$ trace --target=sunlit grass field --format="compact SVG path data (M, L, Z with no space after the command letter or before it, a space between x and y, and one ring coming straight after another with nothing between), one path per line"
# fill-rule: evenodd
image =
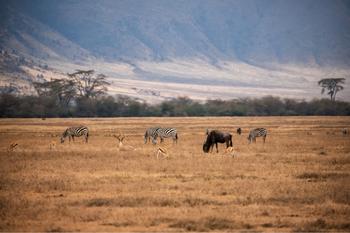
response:
M342 134L341 129L350 127L350 117L205 117L201 118L103 118L81 119L0 119L0 231L196 231L350 231L350 136ZM234 153L226 153L224 144L219 144L219 153L203 153L202 148L207 128L231 132L233 136ZM144 144L143 135L146 129L152 126L176 127L179 135L178 143L174 145L170 138L160 145ZM75 142L60 144L60 136L68 126L85 125L90 129L89 144L84 143L82 138L76 138ZM248 145L247 137L249 130L256 127L267 127L268 134L265 145L259 137L256 144ZM118 149L117 139L112 136L124 133L124 149ZM159 146L167 149L168 157L155 157ZM240 136L235 133L238 126L244 130ZM19 144L11 149L12 142Z

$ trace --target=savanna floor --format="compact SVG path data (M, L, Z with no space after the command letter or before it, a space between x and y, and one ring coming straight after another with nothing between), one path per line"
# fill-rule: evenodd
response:
M195 231L350 231L350 135L342 136L341 129L350 127L350 117L218 117L204 118L106 118L84 119L0 119L0 231ZM161 146L168 150L168 158L155 156L159 145L144 144L143 137L146 128L152 126L169 126L178 128L179 140L175 146L169 138ZM234 135L234 153L225 153L223 144L219 144L219 153L203 154L202 149L206 128L228 131ZM82 138L77 138L74 143L59 144L60 135L65 128L74 125L87 125L90 129L89 143L85 144ZM248 130L255 127L267 127L268 134L265 146L258 137L257 144L247 145ZM113 134L125 134L124 148L119 149ZM235 133L237 127L243 128L243 134L239 136ZM10 143L18 143L13 149L9 149Z

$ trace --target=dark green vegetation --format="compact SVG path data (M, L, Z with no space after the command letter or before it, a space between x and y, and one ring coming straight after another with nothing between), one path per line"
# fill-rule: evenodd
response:
M130 116L284 116L307 115L350 115L350 103L346 102L337 101L333 98L330 100L323 99L319 100L316 99L309 102L290 99L282 99L278 97L268 96L258 99L253 99L247 98L228 100L208 100L203 103L193 100L187 97L181 97L168 100L156 105L151 105L126 96L116 95L115 97L107 95L107 87L111 84L106 81L106 76L102 74L96 74L94 70L79 70L68 75L68 79L55 79L48 81L33 82L33 85L36 91L37 95L33 96L23 96L17 94L16 87L12 86L8 86L0 91L0 117L39 117L43 118L50 117L107 117Z
M299 101L291 99L283 99L276 97L268 96L258 99L251 99L219 100L209 100L203 103L192 100L186 97L182 97L160 103L156 105L145 104L125 96L102 96L98 98L94 98L78 97L68 105L62 105L55 96L20 96L4 93L0 95L0 116L4 117L103 117L136 116L266 116L323 115L350 115L350 103L325 99L317 99L310 101Z

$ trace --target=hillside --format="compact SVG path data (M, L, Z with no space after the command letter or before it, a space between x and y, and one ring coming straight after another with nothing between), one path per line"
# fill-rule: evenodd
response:
M274 0L264 1L249 0L245 1L211 1L207 0L177 1L166 0L162 1L153 0L149 1L92 1L50 1L46 2L35 0L30 1L14 1L13 7L36 19L96 56L107 58L111 60L120 59L163 59L197 57L219 60L233 59L255 63L274 62L284 63L289 62L306 64L332 65L336 64L349 65L350 49L348 37L350 33L350 9L347 1L278 1ZM49 29L36 27L40 33ZM63 50L71 50L71 55L78 52L68 48ZM61 44L69 42L63 40Z
M46 65L62 74L78 68L92 68L109 75L114 84L110 93L123 93L145 99L164 99L179 95L187 95L198 99L215 98L233 98L245 96L260 96L268 93L288 97L312 98L320 95L315 82L323 77L349 77L350 53L350 6L347 1L277 1L273 0L265 1L250 0L246 1L217 1L201 0L181 1L159 0L141 1L136 0L126 1L20 1L16 0L10 2L2 1L0 28L0 49L32 60L38 65ZM160 92L159 96L147 95L154 92ZM343 94L342 99L350 99L349 95ZM1 69L7 76L12 74Z

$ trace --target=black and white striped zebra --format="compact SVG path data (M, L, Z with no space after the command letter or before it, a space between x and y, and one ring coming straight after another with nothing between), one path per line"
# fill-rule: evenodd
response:
M157 136L157 130L161 128L159 127L150 127L152 128L148 128L145 133L144 136L144 140L145 144L148 142L152 139L152 143L155 144L154 138L155 139Z
M178 136L177 131L175 128L160 128L156 131L156 135L153 139L153 143L155 143L158 136L160 138L160 142L163 142L164 138L170 138L170 136L173 140L173 142L177 143Z
M252 130L251 130L248 137L249 143L254 142L254 143L256 142L256 138L259 137L263 137L263 142L265 143L266 138L267 134L267 130L264 128L256 128Z
M64 143L66 137L69 137L69 143L71 140L71 138L74 142L74 137L79 137L84 135L86 144L88 142L89 132L88 128L85 126L79 126L77 127L71 127L66 129L62 135L61 139L61 143Z

